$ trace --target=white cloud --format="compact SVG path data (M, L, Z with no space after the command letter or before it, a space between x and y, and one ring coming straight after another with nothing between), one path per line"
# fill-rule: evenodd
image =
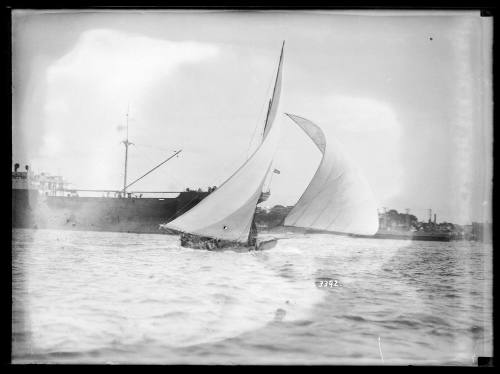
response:
M70 82L60 82L64 80L69 80L73 83L88 85L93 84L96 92L101 92L105 95L112 95L114 100L136 94L137 89L143 89L153 82L173 72L174 69L184 63L197 62L216 55L218 51L214 46L196 42L174 42L108 30L99 29L85 32L81 37L74 49L49 68L47 76L48 83L62 88Z
M394 110L387 104L383 102L369 98L333 95L324 98L322 105L323 112L327 115L328 120L331 124L332 128L341 132L356 134L369 135L377 134L384 135L384 137L388 135L392 138L398 138L401 134L401 129L400 125L397 121Z
M116 167L122 163L122 147L120 141L124 134L117 131L117 126L124 121L128 103L131 104L132 119L141 104L141 98L149 92L156 84L164 84L166 79L178 68L186 64L199 62L218 56L218 48L210 44L194 42L175 42L104 29L85 31L72 50L48 67L46 77L47 93L43 107L44 111L43 121L45 138L50 140L43 143L40 156L45 159L41 168L53 163L58 156L71 154L74 164L82 165L85 170L69 171L66 176L77 185L98 184L106 188L116 187L121 172ZM57 163L67 170L71 170L70 165L64 165L65 160L58 159Z
M401 158L401 144L402 128L392 107L384 102L364 97L336 96L327 96L322 104L326 128L338 136L338 140L344 145L350 156L364 172L378 200L382 204L401 192L403 188L404 170Z

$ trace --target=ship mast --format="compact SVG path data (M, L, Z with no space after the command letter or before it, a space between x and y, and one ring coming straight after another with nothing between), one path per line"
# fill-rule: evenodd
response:
M129 142L129 105L127 109L126 120L126 140L122 141L125 147L125 152L124 173L123 192L124 196L126 194L127 182L127 177L128 157L128 149L129 145L131 145L134 143Z

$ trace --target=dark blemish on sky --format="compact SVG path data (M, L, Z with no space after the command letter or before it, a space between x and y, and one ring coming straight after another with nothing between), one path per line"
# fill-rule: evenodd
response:
M430 37L429 40L432 41L433 39L434 38Z

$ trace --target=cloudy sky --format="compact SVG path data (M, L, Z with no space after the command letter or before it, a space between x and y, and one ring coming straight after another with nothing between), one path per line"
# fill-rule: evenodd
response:
M409 210L423 220L431 207L439 219L460 223L489 219L492 168L491 145L491 19L479 17L478 13L374 13L299 11L126 11L67 11L63 12L15 11L13 17L13 162L29 163L34 170L63 175L75 188L114 189L122 188L124 148L122 144L127 107L130 115L129 181L136 178L180 148L181 154L134 186L132 190L160 191L219 185L239 167L257 143L254 134L262 129L283 39L286 43L283 70L283 88L277 120L282 122L282 140L273 164L282 173L273 177L268 205L294 205L312 177L321 157L314 145L283 113L297 114L333 131L366 176L381 207Z

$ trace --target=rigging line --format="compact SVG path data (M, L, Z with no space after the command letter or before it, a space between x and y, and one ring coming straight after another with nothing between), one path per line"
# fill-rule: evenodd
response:
M171 159L178 155L178 154L182 152L182 150L180 150L170 156L165 160L150 170L143 175L127 185L124 189L128 188L129 187L137 182L167 162Z
M158 162L158 160L153 160L150 156L146 154L143 154L140 156L148 160L151 164L156 165ZM159 173L164 172L165 170L164 168L161 172L160 170Z

